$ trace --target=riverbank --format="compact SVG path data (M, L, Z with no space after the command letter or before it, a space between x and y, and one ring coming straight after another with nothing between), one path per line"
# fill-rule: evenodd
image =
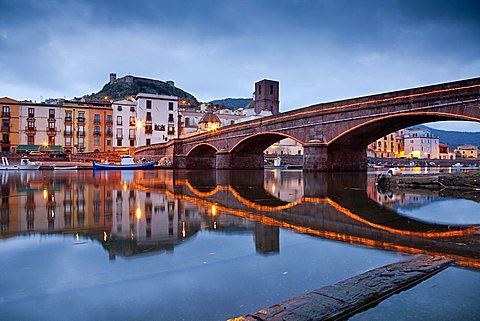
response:
M385 189L396 188L418 188L438 191L447 189L454 190L480 190L480 172L475 172L471 173L436 174L414 175L411 174L395 176L379 175L377 179L377 183L380 187Z

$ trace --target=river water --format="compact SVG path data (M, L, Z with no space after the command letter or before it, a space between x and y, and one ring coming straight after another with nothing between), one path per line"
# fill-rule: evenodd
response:
M340 281L379 266L396 262L419 253L456 258L455 265L408 290L395 295L375 306L352 317L353 320L480 320L480 207L477 193L467 193L455 196L414 190L402 191L380 191L374 184L375 174L357 173L303 173L299 171L159 171L145 172L40 171L0 173L2 184L0 247L0 320L223 320L252 312L314 289Z

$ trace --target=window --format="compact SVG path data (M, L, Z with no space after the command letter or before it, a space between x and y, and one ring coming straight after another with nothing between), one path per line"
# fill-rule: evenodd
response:
M122 111L122 106L117 106L117 110L120 111Z
M34 108L28 108L28 117L34 117Z
M117 138L123 138L123 133L121 128L117 128Z
M261 95L261 85L259 85L258 88L259 93L257 94Z
M106 118L106 122L107 124L111 124L113 123L112 116L113 115L107 115Z
M34 136L27 136L27 141L28 145L34 145Z
M151 100L146 100L146 109L151 109L152 108L152 104Z
M135 143L134 145L135 140L133 139L131 139L130 142L130 147L134 147Z
M94 126L94 135L99 135L100 133L100 126Z
M146 144L148 147L151 143L151 139L147 138L149 139L146 139Z
M55 122L49 122L48 124L48 128L51 129L55 129Z
M83 148L84 146L84 138L79 138L78 141L78 148Z
M48 139L48 145L51 146L55 145L55 136L49 136Z
M133 106L131 106L130 109L131 112L135 112L135 107Z
M28 129L35 129L35 122L33 121L28 121L27 124Z
M135 137L135 129L129 129L129 139L134 139Z
M117 125L122 125L123 123L123 121L122 116L117 116Z
M97 136L98 137L94 137L94 146L100 146L100 138Z
M108 146L111 146L111 140L108 139L106 142L107 147Z
M65 114L65 121L72 121L72 111L66 111Z
M2 111L2 115L7 116L11 113L10 112L9 106L3 106Z
M235 123L234 119L233 121L232 119L230 122L230 125L234 125Z
M79 122L85 121L85 116L84 112L79 112L78 115L78 121L81 121Z
M187 117L185 119L185 127L189 127L190 125L190 119L191 118Z
M78 128L78 133L83 135L84 133L84 125L79 125Z
M112 135L112 127L111 126L107 126L106 130L106 134L108 135Z
M100 122L100 114L94 114L94 122L95 124L99 124Z
M174 109L174 103L173 102L169 102L169 111L173 111Z
M71 146L71 138L70 137L66 137L65 140L65 146Z
M3 134L2 137L2 143L9 143L9 134Z
M130 126L135 126L135 118L134 116L130 116L129 118L129 122Z
M4 127L9 128L10 126L10 120L8 119L3 119L2 123L2 127Z
M273 93L273 85L270 85L270 95L274 94Z
M117 139L117 146L121 147L122 145L122 139Z
M168 118L168 122L174 122L173 114L169 114Z
M152 121L152 119L151 112L147 112L146 115L146 121Z
M55 116L55 109L49 109L49 118L53 118L54 120Z
M66 125L65 126L65 134L70 135L72 134L72 125L68 124Z

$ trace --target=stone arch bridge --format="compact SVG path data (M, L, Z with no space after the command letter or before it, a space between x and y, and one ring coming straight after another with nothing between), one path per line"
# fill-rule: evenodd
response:
M167 143L140 147L135 152L136 157L145 157L149 159L168 158L174 168L258 169L263 167L263 151L274 143L286 138L290 138L300 143L304 148L304 171L348 171L365 170L367 165L365 150L368 144L394 131L407 127L428 122L450 120L480 121L480 78L464 80L344 100L313 105L272 116L221 128L217 130L171 141Z

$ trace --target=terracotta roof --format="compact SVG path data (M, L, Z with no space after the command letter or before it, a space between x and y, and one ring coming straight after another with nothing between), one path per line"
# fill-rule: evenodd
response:
M221 123L220 119L219 118L216 114L212 114L214 113L210 111L204 114L204 115L199 122L200 123L212 123L214 122Z

